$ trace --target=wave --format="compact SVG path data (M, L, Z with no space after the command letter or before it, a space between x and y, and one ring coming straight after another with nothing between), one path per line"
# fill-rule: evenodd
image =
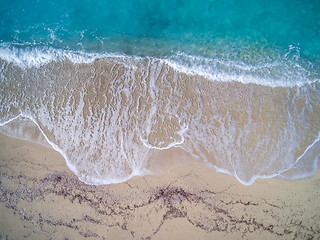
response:
M0 46L0 59L10 62L23 69L42 66L52 62L68 60L75 64L86 64L95 62L99 59L110 58L131 67L135 67L144 60L157 62L158 61L163 62L177 71L183 73L205 77L209 80L226 82L235 81L243 83L253 83L272 87L285 86L285 87L300 86L319 81L320 77L320 73L319 66L313 64L309 61L300 59L299 48L290 45L287 51L281 55L273 53L265 56L262 52L260 57L252 56L253 60L248 61L251 56L241 57L231 57L227 54L208 57L202 56L190 55L182 52L178 52L163 58L149 57L143 57L118 53L92 52L58 49L50 47L27 47L21 48L15 47L11 47L10 44L2 43Z
M29 47L23 48L11 47L6 44L0 44L0 58L21 68L24 69L35 67L40 67L47 64L51 62L68 60L75 64L92 63L98 59L111 57L125 60L126 56L121 54L103 53L90 53L83 51L77 51L69 50L57 49L50 47ZM127 57L128 61L133 58Z
M234 176L243 184L252 184L257 178L280 177L293 179L312 175L319 157L320 109L320 84L314 66L287 59L288 63L280 59L256 63L224 58L213 58L194 56L179 53L163 58L129 56L120 54L90 53L48 48L21 49L1 47L0 96L0 126L7 127L7 134L23 135L27 138L33 138L23 127L25 119L35 124L48 143L64 156L69 167L81 180L89 184L108 184L126 181L133 176L148 174L160 164L161 160L151 161L156 152L171 149L179 149L189 154L195 160L205 162L211 167ZM8 126L20 118L16 126ZM292 173L295 167L300 170Z

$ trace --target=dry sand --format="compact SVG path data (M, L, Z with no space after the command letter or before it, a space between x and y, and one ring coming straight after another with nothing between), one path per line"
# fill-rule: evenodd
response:
M52 149L28 142L0 135L0 169L1 173L0 192L0 239L145 239L306 239L320 239L320 178L319 171L313 178L295 181L287 181L276 179L257 180L252 186L244 186L231 176L216 172L202 164L188 163L157 176L136 177L125 183L101 186L91 186L83 183L68 169L62 156Z

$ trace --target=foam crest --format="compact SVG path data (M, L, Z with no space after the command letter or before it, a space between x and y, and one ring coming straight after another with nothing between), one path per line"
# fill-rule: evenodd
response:
M218 81L229 82L234 81L244 83L246 84L251 83L273 87L282 86L286 87L301 86L305 84L309 84L320 80L319 73L315 70L310 62L305 62L296 55L290 59L289 57L292 51L297 49L293 47L283 56L278 56L273 59L267 58L263 58L255 62L250 62L238 59L234 60L227 57L222 58L216 57L206 57L189 55L184 53L179 53L164 59L164 62L177 71L188 74L201 76L214 81Z
M39 67L55 61L59 61L68 60L75 64L88 64L100 59L112 59L131 68L137 68L142 62L147 61L156 62L160 61L175 69L176 71L190 75L195 75L204 77L213 81L221 81L226 82L235 81L247 84L250 83L274 87L280 86L291 87L296 85L300 86L319 81L319 72L311 63L300 58L299 47L290 45L287 52L282 56L266 57L262 57L257 60L247 62L247 58L241 60L241 58L236 60L228 55L207 57L191 55L181 52L162 58L133 56L115 53L103 53L56 49L49 47L31 47L21 48L13 47L3 42L0 46L0 58L8 62L11 62L24 69L34 67Z
M122 63L132 67L136 61L139 57L126 56L122 54L112 53L101 53L80 51L70 50L57 49L50 47L31 47L21 48L6 46L8 45L2 43L0 46L0 57L1 59L20 67L24 69L29 68L36 67L40 67L47 64L51 62L58 61L68 60L75 64L87 64L92 63L98 59L107 58L112 58L116 59Z
M79 53L74 52L65 50L56 50L52 48L46 48L48 49L40 48L30 48L28 49L12 48L0 46L0 58L8 62L11 62L20 67L23 68L39 67L54 61L69 59L76 63L76 62L80 63L82 62L86 63L93 62L98 56L92 56L84 54L79 52Z

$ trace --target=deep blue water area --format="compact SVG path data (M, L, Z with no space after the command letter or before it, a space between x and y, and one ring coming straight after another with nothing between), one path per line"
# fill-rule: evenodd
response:
M66 0L35 0L29 1L19 0L7 1L1 1L0 18L0 42L22 47L27 46L47 46L66 49L106 52L117 52L145 56L163 56L174 54L179 51L191 54L209 56L221 51L247 51L249 46L257 50L271 48L277 51L284 52L291 47L299 48L300 56L316 60L320 57L320 1L276 0L239 0L226 1L222 0L189 0L185 1L173 0L152 1L148 0L123 0L119 1L107 0L84 1Z

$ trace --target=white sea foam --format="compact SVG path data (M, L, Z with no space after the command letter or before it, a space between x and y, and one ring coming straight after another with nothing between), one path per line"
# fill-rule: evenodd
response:
M31 47L23 48L11 47L7 44L1 42L0 47L0 59L13 63L22 68L39 67L54 61L68 60L76 64L87 63L92 63L98 59L111 58L129 67L134 68L145 59L152 62L157 61L163 62L179 72L194 75L201 76L213 81L220 81L227 82L234 81L244 83L251 83L273 87L282 86L286 87L299 86L319 81L319 73L313 70L311 62L306 63L300 60L300 55L293 51L298 48L290 45L288 51L283 57L279 56L274 60L266 59L259 62L252 63L239 60L227 59L216 57L208 57L189 55L182 52L163 58L146 57L132 56L116 53L91 52L57 49L49 47ZM289 58L292 53L293 57Z
M44 49L36 48L28 49L8 48L0 47L0 56L3 60L14 63L16 65L22 68L40 67L41 66L49 63L53 61L69 59L75 63L88 63L92 62L99 57L96 55L85 54L80 52L76 52L65 50L58 50L51 48Z
M161 147L150 144L147 139L145 139L141 136L140 135L140 139L147 148L151 149L164 150L169 149L173 147L176 147L184 143L185 139L183 135L188 129L188 127L183 125L182 125L180 130L178 132L179 137L180 135L180 140L174 141L169 143L168 145L164 146ZM150 128L149 131L150 132L151 132Z
M320 80L320 77L314 77L314 72L306 67L312 63L307 63L305 67L299 61L298 63L299 58L295 57L295 61L293 61L286 55L275 60L271 61L270 60L256 63L248 63L241 61L227 59L211 58L206 57L189 55L184 53L179 53L164 59L164 62L179 72L194 75L202 76L210 80L228 82L234 81L244 83L251 83L273 87L282 86L286 87L299 86L312 83Z
M96 53L92 52L78 51L59 49L55 49L51 47L41 47L25 48L9 47L4 44L0 44L0 58L6 61L14 64L24 69L29 68L35 67L39 67L47 64L51 62L57 61L68 60L76 64L88 63L92 63L98 59L107 58L114 58L129 66L132 66L132 62L134 62L134 59L139 59L139 57L132 57L121 54L113 53Z
M20 115L18 115L6 121L2 122L0 122L0 127L4 126L12 122L22 116Z

